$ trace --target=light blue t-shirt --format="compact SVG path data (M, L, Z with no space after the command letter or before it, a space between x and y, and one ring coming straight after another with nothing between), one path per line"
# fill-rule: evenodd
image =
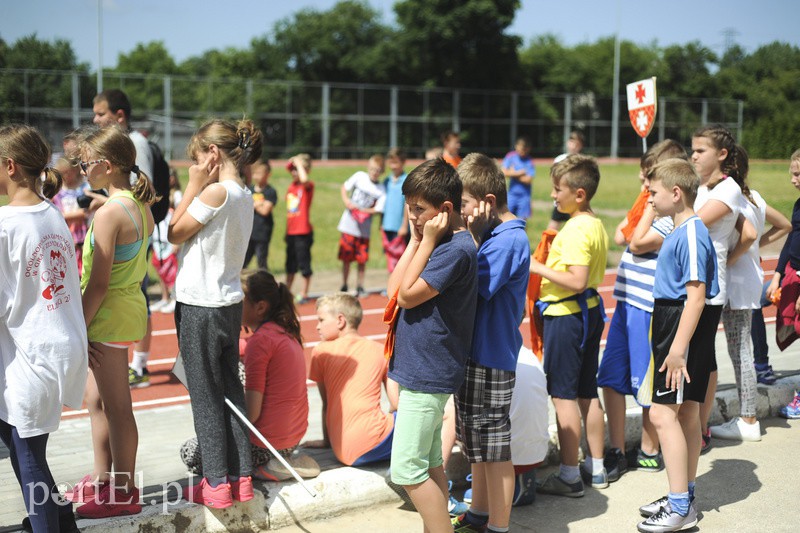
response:
M492 230L488 239L483 242L478 252L478 296L471 359L481 366L510 371L516 371L517 360L522 341L519 325L523 316L529 273L531 251L523 220L515 219L503 223Z
M384 184L386 191L386 197L382 222L382 230L393 232L398 232L402 224L405 206L405 200L402 191L402 186L408 174L404 173L395 180L391 175L384 180Z
M443 239L434 250L420 277L440 294L410 309L400 309L396 329L396 338L393 356L390 362L389 377L406 388L419 392L451 394L456 392L463 382L466 362L470 355L475 321L475 312L477 300L477 250L470 234L465 230Z
M692 281L705 282L707 299L713 298L719 291L717 276L717 265L715 248L706 227L698 216L692 216L677 227L665 239L658 254L653 294L655 299L686 300L686 284Z
M514 170L523 170L533 178L535 175L535 167L532 157L522 157L515 150L508 153L504 158L502 164L503 168ZM508 198L512 200L516 198L525 199L530 198L531 192L531 184L522 184L519 180L511 179L509 183L508 192Z

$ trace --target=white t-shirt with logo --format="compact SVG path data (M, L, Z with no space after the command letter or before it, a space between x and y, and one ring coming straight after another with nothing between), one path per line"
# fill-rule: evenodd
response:
M743 209L745 200L738 184L731 178L725 178L710 190L705 186L700 186L694 204L694 211L698 212L709 200L717 200L723 203L730 209L728 213L707 228L715 249L717 258L719 294L706 302L712 305L724 305L728 301L727 288L728 284L727 263L727 257L730 243L738 239L738 233L735 227L738 218Z
M386 189L382 182L375 183L371 180L367 172L358 171L349 178L344 184L345 190L351 194L350 200L357 208L372 208L379 212L383 212L386 198ZM339 232L362 238L370 238L372 216L368 216L363 222L358 222L346 208L341 217L337 228Z
M86 328L82 308L79 275L72 236L60 212L51 203L44 201L34 206L0 206L0 419L16 427L22 439L53 432L58 428L63 405L80 409L86 380L88 358Z
M757 236L756 240L744 254L733 264L728 267L728 301L730 308L735 310L760 308L763 282L763 271L761 264L759 250L759 241L765 230L766 202L758 192L751 190L751 194L756 205L746 200L743 205L742 212L743 216L756 228ZM729 245L730 249L734 248L737 241L732 241ZM734 237L738 237L738 233L734 232Z

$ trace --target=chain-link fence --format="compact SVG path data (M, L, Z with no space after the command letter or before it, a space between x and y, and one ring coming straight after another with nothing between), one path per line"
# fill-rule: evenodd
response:
M168 158L183 158L189 138L201 122L210 117L253 118L265 132L269 157L280 157L307 151L318 159L362 158L391 146L402 146L411 157L421 157L428 148L438 145L441 132L448 130L459 131L464 152L477 151L500 157L512 147L518 135L528 135L533 141L535 157L550 157L562 152L570 130L582 129L587 140L585 152L600 156L610 155L612 143L612 100L589 94L549 94L531 91L494 91L366 84L329 83L111 73L105 73L102 84L107 88L119 88L127 93L133 106L132 126L145 131L164 148ZM22 69L0 69L0 122L23 122L36 125L56 146L65 132L91 121L96 75L77 72ZM658 99L658 115L649 143L671 137L688 144L692 131L705 123L721 123L741 137L743 124L743 101L737 100L672 98L663 96ZM642 143L627 121L627 113L622 111L618 129L619 157L632 157L642 154ZM624 95L620 106L625 109Z

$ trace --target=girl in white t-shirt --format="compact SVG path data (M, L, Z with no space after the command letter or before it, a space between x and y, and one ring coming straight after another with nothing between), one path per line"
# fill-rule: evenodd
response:
M63 404L76 409L80 407L87 374L87 339L83 316L75 250L71 234L60 212L43 197L52 198L61 186L61 175L52 168L45 168L51 156L49 147L39 132L32 127L19 125L0 128L0 195L7 195L10 203L0 208L0 437L7 447L22 491L29 522L34 531L78 531L70 505L59 505L58 490L47 463L46 448L49 434L58 428Z
M785 235L791 228L789 220L775 209L769 207L757 191L751 191L745 182L750 167L745 149L738 145L736 152L736 171L732 174L740 185L745 199L742 215L757 229L757 240L748 247L733 242L729 244L732 250L728 257L728 299L722 314L728 349L733 365L740 398L740 415L721 425L710 427L711 437L732 440L761 441L760 425L756 418L757 379L750 336L752 320L752 309L760 309L763 278L763 270L760 263L759 248L761 241L771 242ZM766 221L773 226L766 231Z
M742 195L741 187L737 180L739 176L736 164L737 145L731 133L722 126L709 126L696 131L692 139L692 161L702 181L694 205L694 210L708 229L716 252L719 294L706 302L706 313L714 313L715 323L719 323L723 306L728 300L727 258L733 242L741 241L743 247L748 248L757 238L756 228L742 214L746 201ZM717 378L716 354L714 352L706 400L700 407L701 434L701 452L710 448L710 436L707 425L716 394Z
M194 163L189 170L189 181L181 201L172 216L168 234L171 244L183 244L178 255L179 268L175 286L176 300L175 319L181 356L185 369L197 436L203 457L203 478L198 485L188 485L183 494L187 500L217 508L230 507L234 500L245 501L253 498L251 452L247 429L225 405L226 398L246 413L244 391L239 376L239 339L244 295L239 277L253 225L253 198L241 178L242 168L258 160L262 151L262 136L251 120L243 120L237 124L215 119L202 126L190 141L188 151Z

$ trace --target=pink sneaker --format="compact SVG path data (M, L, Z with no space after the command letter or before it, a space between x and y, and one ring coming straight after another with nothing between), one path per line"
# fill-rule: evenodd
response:
M132 515L142 512L142 507L139 502L141 498L141 494L139 490L135 488L127 491L120 489L112 488L110 484L106 484L101 489L98 495L94 498L76 509L76 513L81 517L93 519Z
M223 483L214 488L207 482L206 478L202 478L198 484L193 486L187 486L183 491L183 496L187 501L204 505L208 507L216 508L220 509L229 507L233 505L230 483ZM251 495L252 493L252 485L251 487Z
M231 488L231 492L233 500L244 502L248 501L254 498L253 486L251 476L241 477L236 481L230 482Z
M77 482L73 488L65 493L64 498L73 503L86 503L94 499L96 495L100 493L103 488L109 484L109 481L107 481L96 483L91 474L88 474Z

